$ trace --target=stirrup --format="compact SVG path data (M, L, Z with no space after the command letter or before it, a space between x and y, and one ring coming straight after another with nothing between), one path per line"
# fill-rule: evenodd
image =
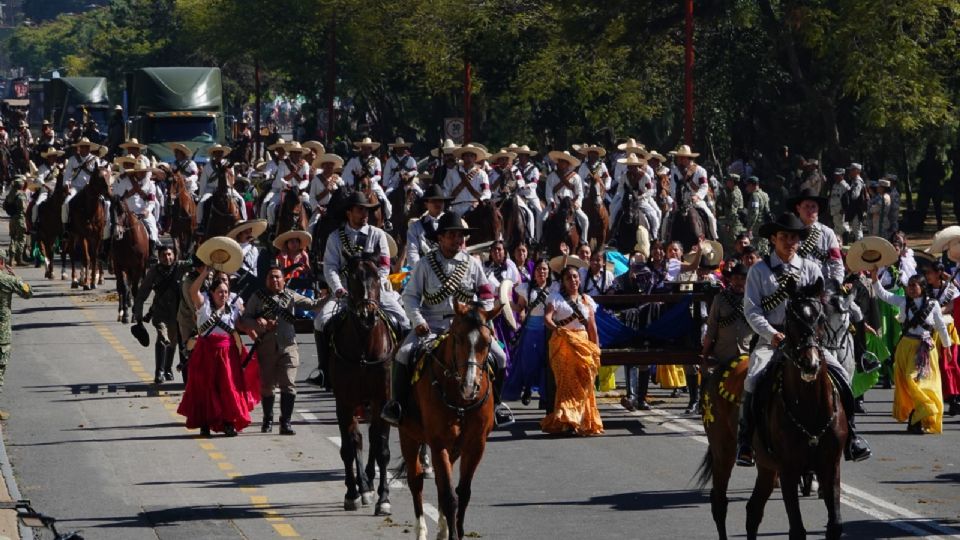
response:
M495 406L495 427L505 427L515 423L515 418L513 412L506 404L500 403Z
M742 446L738 448L736 462L736 466L751 467L755 466L755 461L752 448L749 446Z
M398 401L392 400L388 400L384 405L380 413L381 419L396 426L399 426L402 416L402 408Z

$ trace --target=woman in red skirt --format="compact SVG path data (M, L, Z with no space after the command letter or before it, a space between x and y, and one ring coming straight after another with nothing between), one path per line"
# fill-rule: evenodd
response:
M250 412L259 401L259 369L255 358L246 365L242 365L247 350L240 341L236 325L243 311L243 301L235 294L230 293L226 274L217 273L208 291L201 293L201 288L212 270L206 266L190 287L190 297L197 311L197 341L188 363L188 381L178 413L186 417L187 429L200 428L201 435L209 436L211 431L222 432L227 436L233 437L251 422Z

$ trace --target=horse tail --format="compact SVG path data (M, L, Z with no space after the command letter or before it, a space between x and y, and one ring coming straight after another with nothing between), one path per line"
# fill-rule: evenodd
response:
M696 484L698 488L704 488L711 482L713 473L713 456L711 450L708 448L698 468L694 474Z

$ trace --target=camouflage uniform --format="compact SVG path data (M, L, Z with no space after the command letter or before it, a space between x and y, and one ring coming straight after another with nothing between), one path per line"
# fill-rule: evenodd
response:
M745 196L744 205L747 216L746 226L750 231L752 235L752 242L761 254L766 254L769 248L767 239L760 238L759 233L760 228L767 219L770 212L770 203L768 195L758 186L754 193L749 193Z
M12 333L11 324L12 314L11 309L13 292L25 299L32 297L32 290L29 285L23 282L21 278L6 272L0 272L0 386L2 386L4 374L11 355L12 345ZM6 257L6 253L0 248L0 257Z
M10 192L7 197L5 206L11 210L9 228L10 238L10 249L7 261L9 265L24 264L23 255L27 244L26 211L28 200L27 196L23 189L24 184L23 180L16 180L13 184Z
M737 236L745 230L744 226L741 222L739 213L744 207L743 196L738 186L734 186L733 189L721 188L717 194L716 203L719 233L719 239L724 248L725 252L731 252Z

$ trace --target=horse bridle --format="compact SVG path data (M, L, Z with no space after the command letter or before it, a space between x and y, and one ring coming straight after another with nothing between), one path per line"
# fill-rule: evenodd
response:
M451 366L447 365L436 354L437 347L427 353L432 359L431 366L431 384L437 391L443 404L449 409L455 411L460 419L468 412L478 409L488 400L491 392L492 382L486 386L486 390L483 395L464 406L458 401L450 400L441 384L436 372L433 368L434 364L440 365L443 369L441 374L444 380L454 380L461 386L464 382L464 378L459 373L456 362ZM481 363L476 361L475 355L471 355L464 365L466 369L477 368L479 375L475 384L475 390L479 390L480 384L486 372ZM454 352L456 349L456 344L460 337L452 334ZM451 339L451 333L440 339Z
M375 323L378 318L384 322L390 336L392 346L396 345L398 339L386 316L377 300L372 299L367 296L367 289L365 284L364 298L356 299L347 294L347 303L350 309L346 309L348 316L352 315L364 331L369 332L373 329ZM375 366L384 364L391 356L387 355L372 361L368 360L365 351L360 352L360 365L365 366ZM360 278L348 270L345 274L348 282ZM336 349L335 340L331 340L331 349L336 356L345 360Z

